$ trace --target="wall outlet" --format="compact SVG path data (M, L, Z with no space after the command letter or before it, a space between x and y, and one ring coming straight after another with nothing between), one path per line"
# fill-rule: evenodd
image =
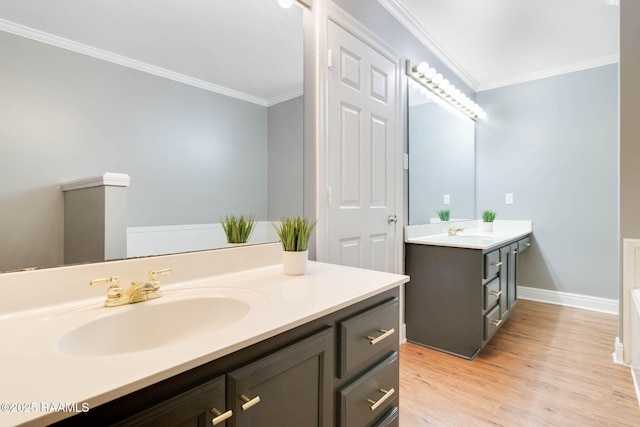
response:
M513 193L506 193L505 200L506 204L513 204L514 202Z
M446 204L450 204L450 196L449 194L445 194L443 197L443 203Z
M408 170L409 168L409 156L407 153L403 153L403 164L404 170Z

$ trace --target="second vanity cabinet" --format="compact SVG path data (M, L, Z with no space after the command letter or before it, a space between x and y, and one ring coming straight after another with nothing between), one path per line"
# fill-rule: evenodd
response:
M531 246L530 235L487 250L444 246L406 243L406 274L410 275L412 281L406 288L406 310L407 340L468 359L474 358L506 320L517 303L518 254Z
M59 425L179 426L295 426L339 426L343 427L398 426L398 328L399 324L398 289L393 289L285 332L236 352L95 408L86 413L61 421Z

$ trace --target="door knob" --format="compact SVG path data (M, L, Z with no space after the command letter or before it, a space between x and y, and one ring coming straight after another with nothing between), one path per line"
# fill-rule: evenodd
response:
M397 223L398 220L396 215L389 215L388 220L388 224Z

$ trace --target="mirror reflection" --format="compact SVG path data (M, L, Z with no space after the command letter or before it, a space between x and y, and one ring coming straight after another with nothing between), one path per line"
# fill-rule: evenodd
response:
M475 218L475 157L474 124L472 120L455 110L445 109L430 96L425 89L410 81L408 91L409 111L408 118L409 134L408 138L409 154L409 221L410 225L434 223L444 221L468 220Z
M113 255L93 255L73 262L89 262L126 257L182 252L227 246L219 220L229 214L255 215L257 224L249 244L278 240L269 223L285 215L302 215L303 85L303 9L297 6L281 9L276 1L250 0L185 1L143 0L137 2L66 0L45 3L35 0L11 0L0 2L0 117L1 175L0 200L0 272L65 265L65 205L61 184L111 173L127 175L131 180L119 205L111 206L107 196L86 203L73 213L73 226L100 210L124 213L126 247ZM111 237L104 226L101 239L108 241ZM95 239L86 232L80 238Z

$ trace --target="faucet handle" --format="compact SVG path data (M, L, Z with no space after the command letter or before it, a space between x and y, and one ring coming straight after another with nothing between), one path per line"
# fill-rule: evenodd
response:
M168 274L172 272L172 269L168 268L167 269L155 270L150 271L149 273L149 277L151 281L153 281L157 280L157 276L159 275Z
M107 290L107 299L106 303L117 300L121 298L124 292L123 288L119 282L119 276L110 276L112 277L105 278L93 279L88 283L92 286L110 283L110 285Z

